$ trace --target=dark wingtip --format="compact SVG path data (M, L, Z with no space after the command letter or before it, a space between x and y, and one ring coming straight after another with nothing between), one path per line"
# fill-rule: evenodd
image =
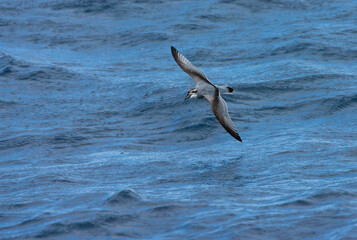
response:
M178 52L176 48L172 46L171 47L171 51L172 55L176 61L176 58L178 54Z
M241 138L240 137L239 135L236 139L241 142L243 142Z
M229 87L227 87L229 93L232 93L234 91L233 88Z

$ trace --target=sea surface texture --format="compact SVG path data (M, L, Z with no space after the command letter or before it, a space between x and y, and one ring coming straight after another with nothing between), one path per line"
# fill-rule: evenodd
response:
M0 5L0 239L308 239L357 239L357 0L238 0L181 1L59 0L1 0ZM204 99L191 99L184 101L188 89L194 86L193 80L178 67L171 55L170 46L175 47L195 65L202 69L213 83L230 85L234 90L233 94L224 96L243 143L238 142L223 129L212 113L209 103Z

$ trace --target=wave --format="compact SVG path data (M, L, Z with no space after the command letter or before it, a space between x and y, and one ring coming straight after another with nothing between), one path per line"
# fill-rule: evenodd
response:
M308 90L312 89L321 88L324 86L329 85L330 88L334 88L334 81L349 80L353 80L357 78L357 76L350 74L323 73L318 74L311 74L302 76L294 77L282 80L276 80L265 82L249 84L240 84L235 87L238 91L247 92L264 93L277 93L304 90Z
M98 13L111 10L115 8L119 5L119 2L114 0L101 1L91 0L81 1L67 0L64 0L60 1L56 1L56 3L49 3L42 5L46 7L50 7L54 10L75 9L80 9L84 12L86 13L90 13L94 12Z
M279 205L281 207L308 207L316 205L320 205L322 202L326 202L337 201L344 199L352 199L356 197L357 195L353 193L346 191L341 190L339 191L333 191L327 190L329 191L323 191L319 192L307 197L286 202Z
M40 137L38 136L25 135L23 136L13 137L9 139L1 140L0 143L0 150L7 150L13 148L18 148L23 147L27 145L31 144L34 142L38 142L38 141Z
M342 111L345 111L356 106L357 104L357 95L356 94L341 96L331 97L300 101L293 103L285 103L284 105L272 106L267 105L263 107L253 109L255 113L258 113L258 116L261 117L272 115L274 116L279 115L289 115L298 114L304 119L318 118L321 117L335 114Z
M11 73L12 69L10 68L17 63L16 62L15 59L10 56L0 52L0 76L2 76Z
M105 214L101 213L98 213L99 216L93 219L83 220L68 222L64 221L56 222L51 224L41 231L33 237L40 238L46 238L64 236L71 234L76 234L80 233L80 237L87 236L107 236L109 235L115 237L136 237L139 235L133 231L125 231L125 226L129 225L138 221L138 216L135 214L127 214L109 213ZM115 228L115 229L122 230L122 232L118 232L114 230L110 230L107 228L111 226ZM77 213L73 213L74 215Z
M335 45L333 46L326 44L320 43L322 42L317 43L311 40L309 41L295 41L276 48L270 53L271 56L296 53L297 54L304 54L308 53L308 55L312 55L316 56L319 55L321 60L333 59L334 60L345 60L343 61L352 60L357 60L357 50L353 48L353 44L349 47L348 45L342 46Z
M56 1L48 3L43 3L41 7L50 8L57 11L71 9L76 10L85 14L94 14L109 13L119 18L130 17L128 16L134 15L136 16L145 14L148 12L147 7L150 7L151 11L155 10L159 11L162 9L158 8L165 2L158 0L142 1L138 0L134 1L129 1L107 0L103 1L89 0L84 1L68 0L63 0L61 1Z
M193 32L198 30L201 31L209 30L214 28L214 26L207 25L203 24L199 24L191 23L184 24L180 23L182 24L176 24L171 27L177 31L186 32L186 31Z
M68 80L72 80L79 77L79 74L76 73L62 67L57 66L53 65L37 65L18 60L13 57L0 52L0 76L2 76L12 80L33 81Z
M320 118L318 117L333 115L343 111L345 111L351 108L353 108L357 106L357 94L352 94L348 95L341 95L339 96L322 99L315 104L315 108L305 116L306 119L315 118Z
M14 106L15 105L19 103L12 101L4 101L0 100L0 110L3 109L9 108Z
M141 197L135 192L133 190L127 189L128 190L123 190L116 194L115 194L107 199L105 202L106 205L115 206L126 204L135 203L141 200Z
M139 201L135 192L135 197L132 197L133 190L123 190L119 197L120 201L113 204L108 204L99 209L98 208L87 211L74 211L69 213L52 216L42 216L27 220L19 225L28 224L37 225L37 231L33 234L37 238L63 237L67 235L78 234L81 236L100 236L133 238L154 235L161 232L161 226L169 226L173 225L177 216L186 212L207 207L205 203L199 204L195 204L184 202L169 201L149 202ZM149 229L144 226L152 224L153 219L161 224ZM123 208L119 211L114 207L124 203L120 200L125 199ZM128 199L137 205L128 206L127 201ZM127 196L129 193L130 197Z
M259 12L267 10L278 9L286 9L303 10L307 9L311 4L310 2L291 0L283 1L285 0L231 0L221 0L220 3L227 4L232 4L248 9L253 12ZM317 3L313 3L316 4L317 6ZM315 1L318 2L320 1Z
M85 39L78 41L72 40L70 36L66 37L62 39L56 39L48 40L48 43L52 46L60 45L65 44L73 50L78 51L86 49L94 49L98 47L98 45L109 45L113 47L133 47L141 45L149 45L152 47L155 43L159 44L163 42L167 42L172 40L172 36L166 33L162 32L148 32L144 29L137 29L132 31L123 31L119 33L105 35L99 34L92 34L86 35Z

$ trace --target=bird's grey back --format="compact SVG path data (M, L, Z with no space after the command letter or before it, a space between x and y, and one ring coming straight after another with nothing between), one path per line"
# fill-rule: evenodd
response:
M197 81L196 87L200 95L207 96L214 96L216 92L216 87L207 83L208 82L203 81L199 81L198 83Z

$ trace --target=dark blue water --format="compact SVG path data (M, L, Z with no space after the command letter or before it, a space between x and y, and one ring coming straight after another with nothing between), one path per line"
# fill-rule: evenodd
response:
M2 0L0 7L0 239L40 238L45 239L307 239L357 239L357 1L287 0L196 1L38 0L27 1ZM195 84L175 63L169 51L172 44L217 84L227 84L235 89L234 94L225 97L232 118L243 140L239 142L226 133L213 115L206 100L184 100L187 90Z

